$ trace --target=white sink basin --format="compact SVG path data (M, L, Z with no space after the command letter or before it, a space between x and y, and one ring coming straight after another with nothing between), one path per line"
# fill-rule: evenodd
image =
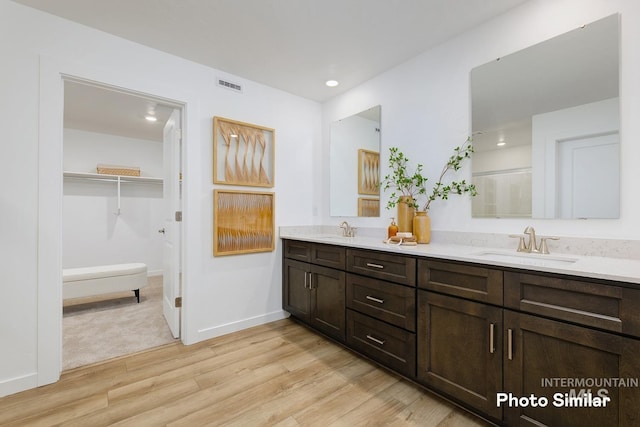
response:
M487 250L471 254L474 256L480 258L494 261L515 263L519 264L537 266L568 266L579 260L573 257L533 253L511 252L491 250Z

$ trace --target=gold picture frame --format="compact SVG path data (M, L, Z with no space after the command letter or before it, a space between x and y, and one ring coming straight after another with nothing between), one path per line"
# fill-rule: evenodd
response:
M358 197L358 217L380 217L380 202L378 198L374 198Z
M374 195L378 196L380 193L380 157L379 152L372 151L364 149L358 149L358 193L366 195Z
M275 247L275 192L252 192L232 190L214 190L214 256L252 253L273 251Z
M274 129L233 120L219 117L213 117L213 180L215 184L221 184L263 187L274 187L274 155L275 133Z

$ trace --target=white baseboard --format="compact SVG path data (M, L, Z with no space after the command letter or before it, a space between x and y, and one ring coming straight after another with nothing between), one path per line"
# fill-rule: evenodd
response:
M5 396L23 391L34 388L38 386L38 377L36 372L29 374L4 380L0 380L0 398Z
M262 315L236 321L225 324L202 329L198 330L196 340L192 342L185 342L185 344L191 344L235 332L252 327L268 323L289 317L289 313L282 310L272 312Z

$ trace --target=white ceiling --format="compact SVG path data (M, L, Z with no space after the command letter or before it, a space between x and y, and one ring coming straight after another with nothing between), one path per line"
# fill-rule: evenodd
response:
M310 99L322 102L355 86L451 38L526 1L524 0L214 0L15 0L20 3L217 69ZM323 83L330 78L341 82L337 88L328 88Z
M429 49L522 3L527 0L363 0L55 0L14 0L14 1L213 68L319 102L329 99ZM163 115L167 115L169 109L156 106L159 119L154 125L142 119L149 107L149 100L92 86L66 82L65 87L65 127L158 141L162 140ZM339 80L340 85L333 89L323 83L330 78Z
M173 111L173 107L153 101L147 98L89 84L66 80L64 84L64 127L131 138L141 139L162 142L164 125ZM157 122L149 122L145 118L149 113L157 118Z

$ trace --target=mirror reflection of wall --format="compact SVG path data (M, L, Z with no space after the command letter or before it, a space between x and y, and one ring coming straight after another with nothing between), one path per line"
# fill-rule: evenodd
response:
M354 115L332 123L330 134L330 216L364 216L379 217L379 190L380 164L379 160L381 107L376 106Z
M472 112L472 130L475 150L472 162L473 180L480 194L472 200L472 216L500 218L516 217L551 218L619 218L619 15L612 15L531 47L475 68L471 72Z

